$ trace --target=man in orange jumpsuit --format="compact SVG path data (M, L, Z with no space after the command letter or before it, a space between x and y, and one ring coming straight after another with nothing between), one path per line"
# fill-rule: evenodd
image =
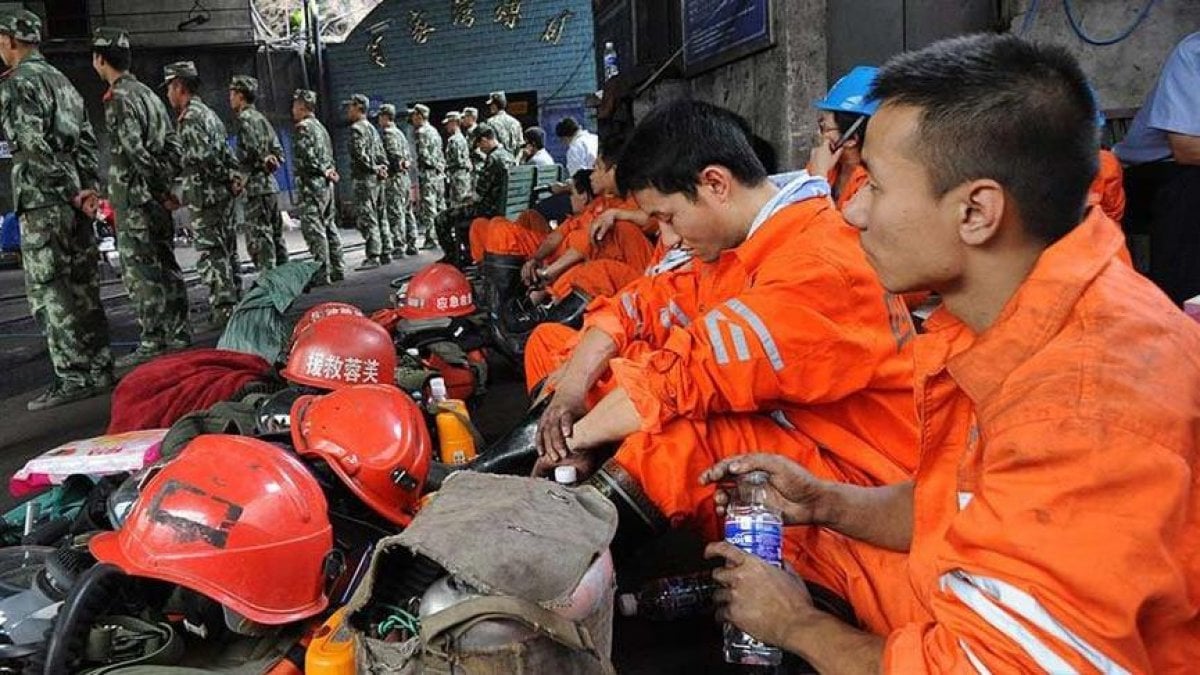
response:
M870 86L878 69L871 66L857 66L837 81L824 98L814 103L820 114L818 121L819 136L811 152L807 169L811 174L827 176L838 209L842 211L866 182L867 174L861 163L861 150L867 122L878 106L869 96Z
M600 379L607 373L607 361L616 355L632 359L664 343L672 325L688 325L697 316L696 283L690 250L683 247L672 226L661 224L657 260L643 274L616 292L595 298L586 308L582 329L578 331L560 323L543 323L532 332L526 345L524 357L527 388L532 393L539 384L563 378L584 383L593 405L614 387L611 378ZM608 335L611 340L587 339L588 331L594 328ZM553 389L552 385L544 390L547 394Z
M735 114L699 101L677 101L658 108L639 125L629 146L639 150L622 156L618 177L647 212L672 225L697 258L696 316L684 325L671 325L661 346L635 360L616 358L608 362L616 388L581 418L587 392L561 379L550 405L556 412L543 418L538 432L539 470L569 461L588 476L598 462L597 448L621 441L616 456L592 477L593 483L648 526L689 525L713 537L719 529L713 512L712 489L698 486L697 476L718 457L763 447L800 461L825 476L869 485L901 480L915 467L916 430L912 398L911 323L902 303L884 292L858 246L857 236L830 203L826 180L804 175L780 190L770 183ZM643 320L661 320L657 306ZM707 143L690 142L697 132Z
M830 482L781 457L753 456L725 460L704 474L709 484L755 469L765 470L787 523L820 525L792 562L802 576L821 569L851 603L866 632L814 609L802 583L721 542L707 552L727 562L713 575L722 585L719 616L758 637L802 656L820 672L1035 672L1194 673L1200 656L1200 491L1195 466L1200 443L1200 330L1152 284L1119 259L1121 231L1101 210L1085 206L1097 159L1092 102L1078 64L1063 48L1028 44L1013 36L981 35L949 40L895 58L881 69L874 88L882 103L868 130L864 158L872 180L847 213L885 287L894 292L935 289L945 300L916 341L916 397L922 432L920 463L913 480L875 489Z

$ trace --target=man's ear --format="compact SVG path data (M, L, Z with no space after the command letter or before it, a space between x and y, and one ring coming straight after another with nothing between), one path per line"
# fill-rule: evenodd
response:
M735 179L727 168L719 165L710 165L702 169L698 177L698 187L707 190L719 203L727 203L731 197L731 193Z
M982 246L994 240L999 233L1007 205L1006 195L999 183L990 179L981 179L970 181L952 191L948 196L953 198L959 225L959 234L962 241L971 246Z

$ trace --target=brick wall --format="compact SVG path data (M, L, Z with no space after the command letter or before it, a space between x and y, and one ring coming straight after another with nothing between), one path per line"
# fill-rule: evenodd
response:
M553 123L569 112L581 117L583 96L597 89L594 58L592 13L590 0L523 0L519 24L512 31L493 21L498 0L478 0L474 3L475 24L470 28L452 25L451 0L386 1L366 18L344 43L327 47L330 96L333 102L345 100L353 93L366 93L372 100L408 104L474 97L482 115L486 115L485 99L492 90L537 91L539 125L547 127L548 147L560 162L565 161L564 152L553 137ZM371 62L366 51L371 26L390 20L382 45L388 66L381 69ZM436 29L425 44L416 44L410 36L409 11L423 11L425 19ZM548 21L564 10L572 11L558 45L540 41ZM339 162L345 163L345 124L336 124L335 141Z

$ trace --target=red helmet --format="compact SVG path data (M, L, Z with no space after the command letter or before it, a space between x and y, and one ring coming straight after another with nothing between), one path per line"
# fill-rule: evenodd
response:
M471 284L463 273L451 265L440 263L434 263L415 274L409 282L403 305L397 309L402 319L415 320L466 316L476 313Z
M344 315L355 316L364 316L362 310L349 303L333 301L318 304L310 308L299 318L294 326L291 339L292 344L303 330L325 318Z
M97 534L88 545L99 562L113 564L128 574L167 581L201 593L258 624L277 625L305 619L323 611L329 602L325 594L325 562L334 545L325 498L317 481L297 458L267 443L246 437L203 434L189 443L180 455L153 476L139 495L120 531Z
M394 386L364 385L345 388L325 396L303 396L294 403L291 412L293 442L298 453L305 457L322 459L359 498L377 513L393 523L407 527L415 511L431 462L431 441L422 412L410 398Z
M395 384L396 353L391 338L386 330L368 318L361 316L339 316L324 318L306 329L296 339L282 374L288 381L327 390L333 390L358 384Z

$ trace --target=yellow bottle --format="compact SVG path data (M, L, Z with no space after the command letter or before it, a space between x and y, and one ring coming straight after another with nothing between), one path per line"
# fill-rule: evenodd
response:
M444 380L440 378L433 378L430 382L430 398L436 412L436 425L438 434L440 461L445 464L457 465L466 463L475 458L477 451L475 439L470 426L468 409L464 401L448 398Z
M305 655L305 674L310 675L356 675L356 666L354 636L347 621L347 610L343 607L335 612L318 630L307 647Z

